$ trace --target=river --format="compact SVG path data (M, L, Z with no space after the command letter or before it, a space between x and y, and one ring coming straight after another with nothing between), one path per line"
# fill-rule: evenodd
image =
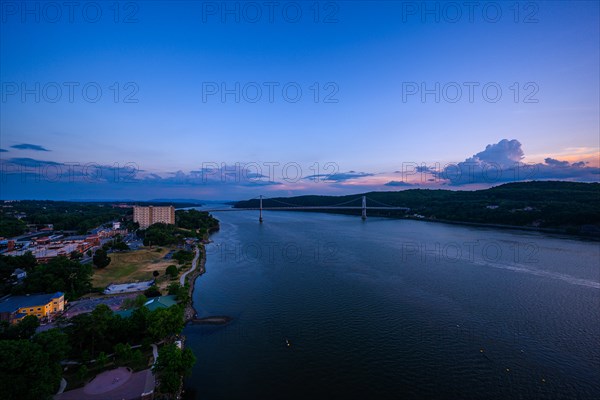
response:
M186 399L271 399L310 398L345 399L600 399L600 244L542 233L453 225L420 221L370 218L363 222L358 216L297 212L264 212L265 222L259 225L256 212L225 212L215 214L222 226L207 247L206 273L197 279L193 299L199 317L226 315L234 318L228 326L188 325L183 332L198 361L186 382Z

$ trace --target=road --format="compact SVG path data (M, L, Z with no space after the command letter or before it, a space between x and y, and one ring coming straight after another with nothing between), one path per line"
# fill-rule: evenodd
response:
M188 274L196 269L198 262L200 254L199 248L196 245L195 252L195 256L192 262L192 265L190 269L183 274L180 278L180 285L183 286L185 285L185 279Z

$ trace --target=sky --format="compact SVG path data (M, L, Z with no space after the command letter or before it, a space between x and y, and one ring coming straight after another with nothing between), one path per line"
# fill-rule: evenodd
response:
M513 181L556 179L589 182L599 181L600 115L599 2L472 2L337 1L223 2L219 1L47 2L3 1L0 6L0 159L1 199L144 200L163 198L222 200L307 194L348 194L374 190L404 190L414 188L478 189Z

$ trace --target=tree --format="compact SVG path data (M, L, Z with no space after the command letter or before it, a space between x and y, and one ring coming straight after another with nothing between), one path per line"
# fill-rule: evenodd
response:
M147 302L147 298L145 295L141 294L135 298L133 306L136 308L144 307L142 306Z
M92 266L87 264L81 264L77 261L71 260L63 256L59 256L49 261L47 264L37 265L32 272L27 275L24 282L24 290L29 293L42 292L40 293L65 292L66 298L70 300L74 299L90 291L92 287L91 284L91 277L93 273Z
M123 251L130 250L129 246L124 242L121 240L119 240L112 245L112 249L115 250Z
M71 350L71 346L69 344L69 337L58 329L49 329L51 330L44 331L37 334L32 338L33 343L36 343L40 345L48 355L50 362L57 363L65 359Z
M57 389L61 378L61 368L57 362L51 362L49 357L39 344L26 340L0 340L0 377L0 398L4 400L41 400L50 399Z
M0 236L5 237L12 237L20 235L25 232L26 226L24 222L17 218L11 217L4 215L0 215Z
M112 350L113 344L113 336L120 333L116 328L116 320L113 312L109 307L104 304L100 304L90 313L77 315L70 320L71 324L65 327L65 332L68 334L70 343L76 355L82 355L86 351L92 359L101 351L108 351Z
M133 308L136 309L141 307L146 303L147 299L147 297L143 294L141 294L132 299L130 298L129 298L124 301L122 307L122 309L129 309Z
M172 282L168 287L168 294L171 295L175 295L178 301L185 303L189 300L189 295L188 288L184 286L178 285L180 284L176 282Z
M178 275L178 270L176 266L174 265L169 265L166 270L166 274L168 274L171 278L175 279Z
M24 270L28 273L34 268L37 263L35 257L31 252L27 252L20 256L6 256L0 255L0 296L13 292L14 293L19 291L20 286L15 286L18 282L13 273L15 269L20 268Z
M154 272L153 270L153 277L156 278L159 276L159 272L155 270Z
M181 250L176 251L172 256L173 259L177 260L179 264L183 264L186 262L190 262L192 261L194 257L194 253L189 251Z
M78 369L76 375L78 380L79 379L80 381L84 381L88 375L89 373L89 371L86 365L81 365Z
M147 366L147 362L148 362L147 358L145 357L140 349L137 349L131 353L131 363L134 367L135 368L143 368Z
M158 341L163 339L170 335L179 334L182 330L184 326L183 309L181 306L178 305L167 308L160 308L151 312L148 319L148 332L153 339Z
M161 293L157 286L153 285L144 291L144 295L149 298L161 296Z
M114 346L115 357L117 361L121 364L126 364L130 361L131 361L133 354L131 347L129 344L128 344L119 343Z
M14 325L10 325L4 330L0 336L0 338L11 339L28 339L35 334L36 329L39 327L39 322L38 318L34 315L28 315L16 324Z
M157 362L152 369L159 375L161 392L166 393L176 393L180 386L181 378L189 375L196 360L192 352L189 348L182 350L174 344L169 344L164 346L159 350Z
M105 352L100 352L96 360L96 363L100 368L104 368L108 362L108 358Z
M145 230L139 233L143 238L143 242L145 246L153 245L162 246L178 243L182 241L182 236L177 233L177 229L172 225L168 225L163 223L157 223L152 225Z
M75 260L79 260L80 259L83 257L83 254L77 251L74 251L70 253L70 258Z
M102 249L98 249L95 253L93 257L93 264L98 268L104 268L110 264L111 260L111 258L107 256L107 254L106 250Z
M52 329L38 333L31 340L40 345L48 355L51 362L59 362L67 357L67 356L70 351L70 346L68 342L68 336L58 329Z
M88 257L92 257L93 252L92 252L91 248L90 250L88 250L87 249L86 254Z

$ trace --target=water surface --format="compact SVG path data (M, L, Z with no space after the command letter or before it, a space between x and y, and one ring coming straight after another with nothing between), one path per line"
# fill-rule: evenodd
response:
M207 246L206 274L197 279L193 302L200 316L231 315L235 320L227 326L190 325L183 331L198 360L191 377L185 381L189 399L353 398L444 399L600 399L600 244L537 233L370 217L365 223L359 217L315 213L265 212L265 224L259 224L255 212L226 212L217 214L222 229L211 237L214 242Z

